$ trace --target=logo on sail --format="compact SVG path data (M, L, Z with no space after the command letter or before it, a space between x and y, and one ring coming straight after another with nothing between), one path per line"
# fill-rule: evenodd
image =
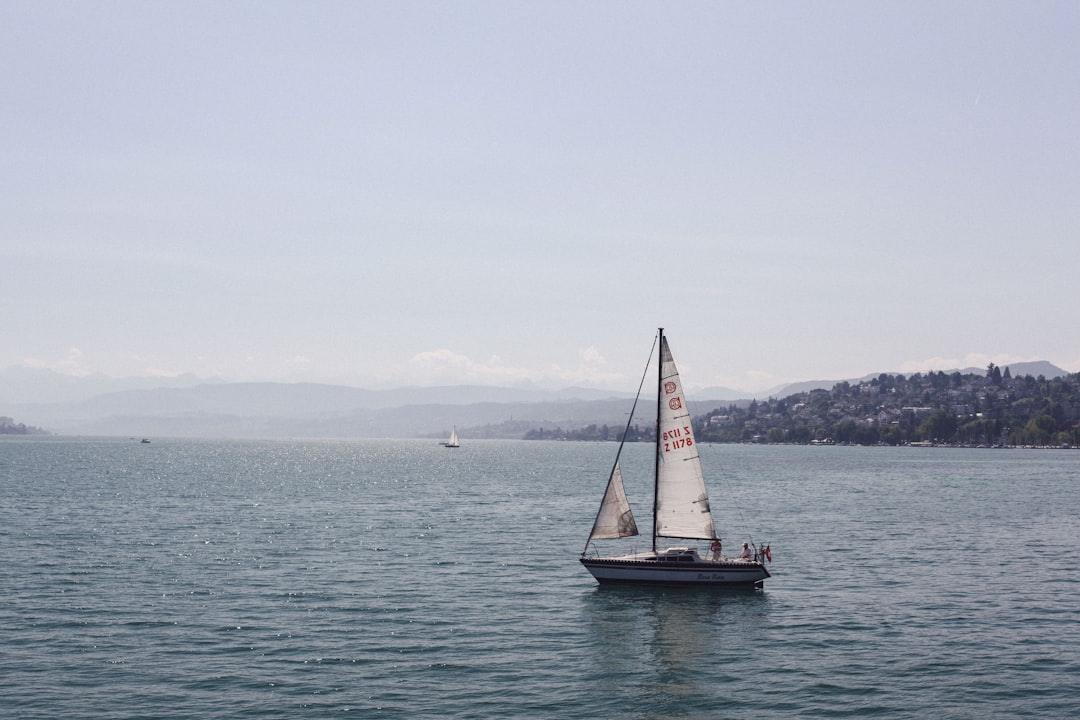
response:
M669 406L671 410L678 410L682 408L681 397L675 397L668 402Z
M670 394L676 391L677 387L675 382L671 381L665 382L664 389L666 394Z

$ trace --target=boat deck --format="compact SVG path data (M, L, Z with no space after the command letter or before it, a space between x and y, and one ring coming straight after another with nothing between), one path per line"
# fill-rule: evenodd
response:
M584 556L582 559L625 562L644 562L668 564L673 563L684 563L733 566L747 566L758 567L763 565L761 559L722 556L714 560L711 554L703 557L695 548L670 548L666 550L656 552L648 551L618 556Z

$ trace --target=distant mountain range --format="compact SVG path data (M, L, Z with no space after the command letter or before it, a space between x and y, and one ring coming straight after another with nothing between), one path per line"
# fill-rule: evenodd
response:
M817 389L830 389L835 385L841 382L857 383L872 380L883 373L873 373L860 378L837 380L804 381L781 385L764 392L756 394L759 399L769 397L780 398ZM1071 374L1047 361L1018 362L1007 366L1014 377L1030 375L1034 377L1043 376L1050 379ZM965 375L971 374L982 375L986 374L987 368L970 367L963 369L943 371L950 375L955 372ZM887 374L894 375L899 373L889 372Z
M527 429L560 427L571 428L593 424L623 427L632 394L573 387L558 391L482 386L416 387L376 390L312 383L243 383L209 382L195 377L110 379L102 376L74 377L43 369L12 367L0 371L0 413L57 434L84 435L223 437L440 437L456 426L462 437L521 437ZM754 398L782 397L819 388L829 389L841 379L790 383L756 395L716 386L692 391L691 413L699 414L735 402L748 402ZM1052 379L1069 373L1047 362L1010 365L1012 375L1041 375ZM986 368L970 368L959 372L983 374ZM641 424L650 423L647 410L641 414ZM847 380L856 383L879 375Z

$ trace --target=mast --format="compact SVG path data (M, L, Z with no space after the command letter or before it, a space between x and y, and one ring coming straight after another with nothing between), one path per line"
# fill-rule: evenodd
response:
M659 480L661 437L661 405L662 399L664 344L663 330L661 326L658 330L658 338L660 351L658 359L657 386L656 429L654 472L654 497L652 527L652 548L655 555L657 549L656 538L658 501L659 493Z

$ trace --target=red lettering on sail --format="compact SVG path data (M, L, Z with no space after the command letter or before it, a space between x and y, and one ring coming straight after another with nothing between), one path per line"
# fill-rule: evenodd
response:
M682 403L680 397L675 397L669 401L669 406L671 410L678 410L682 408Z
M671 394L676 391L677 387L675 382L669 381L665 383L664 388L666 394Z
M664 453L680 449L691 447L694 441L690 438L677 438L679 439L674 439L669 442L664 442Z
M678 428L673 429L663 433L663 440L666 441L670 439L676 438L682 435L683 430ZM684 428L689 435L689 428L684 426Z

